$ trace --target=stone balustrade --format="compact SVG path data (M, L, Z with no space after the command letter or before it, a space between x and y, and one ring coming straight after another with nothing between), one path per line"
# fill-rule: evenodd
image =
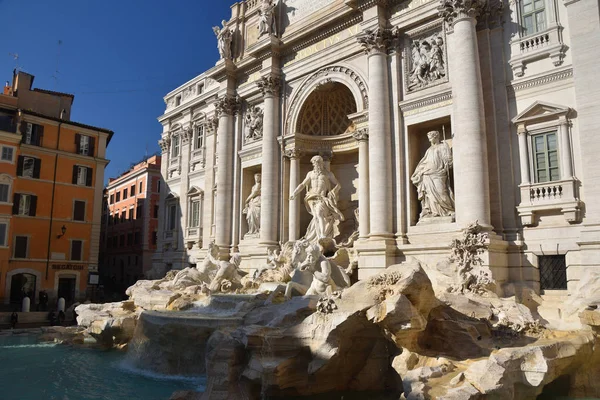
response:
M522 53L530 51L535 50L543 46L547 46L550 42L550 35L547 33L542 33L542 34L531 37L524 40L520 42L520 48Z
M571 223L579 222L581 217L580 215L581 203L579 199L579 182L575 179L568 179L559 181L540 183L526 183L520 185L521 199L521 204L517 207L521 221L524 226L531 226L536 225L536 213L556 210L563 214L566 220Z

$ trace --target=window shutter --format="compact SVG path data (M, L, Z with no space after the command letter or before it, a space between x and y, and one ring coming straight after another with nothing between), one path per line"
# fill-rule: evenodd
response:
M87 167L86 176L86 186L92 186L92 181L93 181L92 177L93 173L93 168L91 168Z
M40 125L36 125L35 133L36 131L35 139L34 143L38 146L41 146L42 139L44 131L44 126Z
M37 200L37 196L32 195L30 198L30 205L29 212L29 216L36 216Z
M19 211L20 195L21 194L15 193L13 197L13 207L12 214L14 215L18 215Z
M78 166L76 165L73 166L72 182L73 184L77 184L78 170Z
M34 166L33 177L37 179L41 178L40 177L41 165L41 159L37 159L37 157L34 161Z
M22 120L20 126L20 131L22 136L21 143L25 143L26 141L27 127L28 123L27 122Z
M17 169L17 176L22 176L23 174L24 156L20 156L22 155L18 156Z
M75 138L76 152L78 155L81 151L81 135L79 134L75 134Z
M92 157L94 157L95 145L95 138L93 137L89 137L89 148L88 155Z

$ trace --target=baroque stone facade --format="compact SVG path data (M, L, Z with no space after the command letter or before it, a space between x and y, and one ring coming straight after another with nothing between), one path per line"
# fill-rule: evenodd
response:
M221 260L239 250L242 270L265 266L270 252L281 244L304 238L317 216L336 219L335 237L318 238L353 247L360 280L410 256L428 265L450 252L450 242L476 220L490 242L481 258L502 291L511 282L544 291L572 288L586 269L600 267L600 187L597 131L600 126L600 87L594 83L594 53L588 49L600 40L598 3L591 0L542 0L533 8L527 0L501 1L442 0L372 1L313 0L269 1L248 0L234 4L231 19L215 30L221 57L214 67L166 95L160 143L165 190L161 191L160 222L155 269L181 269L204 259L210 242L217 244ZM338 183L323 188L316 177L311 196L295 193L304 177L334 176ZM252 196L257 212L250 221L247 212L257 173L260 177L260 197ZM314 156L321 156L324 172L312 172Z

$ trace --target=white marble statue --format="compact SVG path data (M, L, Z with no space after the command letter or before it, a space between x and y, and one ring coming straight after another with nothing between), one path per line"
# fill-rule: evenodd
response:
M242 212L246 217L248 225L248 231L246 235L248 237L257 237L260 233L261 196L261 174L258 173L254 175L255 183L252 188L250 193L245 202L245 206Z
M306 188L306 194L304 201L306 207L308 211L313 217L308 227L304 238L310 242L316 242L320 239L327 238L332 239L339 235L338 224L345 219L337 206L339 191L341 187L334 174L325 168L322 157L317 155L311 159L313 170L309 172L303 182L299 184L289 199L293 200Z
M220 56L223 59L231 59L232 57L231 45L232 43L233 34L230 28L226 26L226 22L224 19L222 22L222 29L217 26L213 27L213 31L217 37L217 45Z
M434 217L440 217L453 216L455 211L454 196L449 182L450 170L453 161L452 156L451 149L445 141L440 141L440 133L437 131L430 131L427 135L431 145L417 166L411 178L412 183L417 187L418 198L421 202L422 210L420 215L420 219Z
M241 255L238 253L234 253L229 261L218 261L218 269L208 288L210 293L220 292L223 293L229 292L235 290L236 287L240 287L241 276L239 275L238 271L241 261Z
M261 108L257 106L253 106L255 107L250 107L245 117L245 130L244 134L246 142L256 140L262 138L263 132L263 112Z
M259 37L265 34L273 35L277 35L276 28L275 9L278 3L278 0L262 0L259 10L259 21L258 23Z

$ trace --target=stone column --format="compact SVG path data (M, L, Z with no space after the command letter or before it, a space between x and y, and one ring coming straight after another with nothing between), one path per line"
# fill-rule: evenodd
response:
M280 168L279 159L279 146L277 141L278 133L278 114L280 79L270 75L261 79L257 84L264 97L263 133L262 144L261 197L260 236L260 243L266 245L276 245L278 241L279 193L278 189L279 185L279 172Z
M569 180L573 178L572 157L571 146L569 134L569 128L568 121L566 117L561 117L560 120L559 133L558 131L559 136L561 153L561 180Z
M180 175L181 179L180 190L180 205L181 215L180 224L181 228L180 237L182 245L181 248L185 254L187 251L187 242L186 244L188 221L188 211L189 204L187 195L189 188L189 181L188 177L193 140L193 131L191 124L185 128L180 135L180 165L181 171Z
M219 116L219 121L217 133L217 138L218 142L217 146L218 168L216 176L217 193L216 216L215 226L216 224L215 241L221 251L220 257L224 259L228 257L232 241L233 186L233 171L234 115L237 111L239 107L239 103L238 99L226 95L215 103L216 110Z
M369 210L369 154L368 131L366 127L353 133L354 139L358 141L359 151L359 186L358 190L359 206L359 236L362 240L369 236L370 215Z
M527 184L531 183L530 176L530 171L528 150L527 139L527 132L525 127L521 125L517 129L518 137L519 145L518 143L519 149L520 166L521 174L521 184Z
M299 184L301 179L300 170L300 160L302 156L302 151L296 149L286 151L286 155L290 160L290 169L289 196L291 196L296 188ZM300 197L293 200L289 200L289 241L294 241L300 239Z
M453 147L456 207L456 220L459 225L466 225L477 220L481 226L490 226L489 184L484 109L481 73L476 31L476 17L481 13L484 2L469 0L442 0L439 9L440 16L444 18L448 27L449 53L449 74L452 86L453 98L453 132L455 132Z
M369 78L369 107L368 111L369 119L369 171L373 172L370 183L370 237L386 239L392 237L392 187L391 149L390 104L387 49L391 43L392 35L390 31L378 27L372 30L368 29L357 38L359 42L364 48L368 56Z

